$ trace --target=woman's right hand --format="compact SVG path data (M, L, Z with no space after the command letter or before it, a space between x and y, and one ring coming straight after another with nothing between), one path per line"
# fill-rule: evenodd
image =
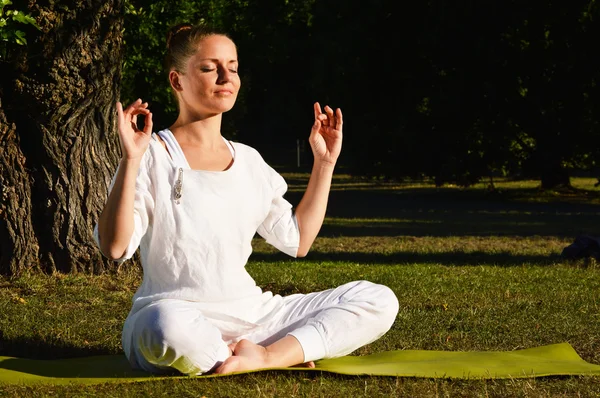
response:
M131 160L140 159L144 154L149 144L152 132L152 113L149 111L147 102L142 103L142 99L138 99L123 110L121 102L117 102L118 122L118 127L123 159ZM141 131L137 126L137 119L138 115L145 115L144 127Z

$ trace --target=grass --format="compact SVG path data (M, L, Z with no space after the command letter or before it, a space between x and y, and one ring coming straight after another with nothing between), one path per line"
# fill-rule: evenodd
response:
M392 329L379 340L356 351L354 356L395 349L472 350L511 350L568 341L583 359L600 365L600 268L594 260L564 260L559 254L579 233L600 234L600 190L594 186L596 179L574 179L575 190L567 192L541 192L534 181L497 181L494 193L484 184L466 189L448 186L439 189L424 183L397 183L371 181L340 175L334 181L326 223L307 258L293 260L257 239L248 267L259 285L280 295L325 289L359 278L389 285L399 297L400 311ZM0 278L0 355L39 358L51 358L120 353L120 331L141 276L137 267L121 267L120 271L98 276L74 275L24 275L16 279ZM402 397L406 396L497 397L600 397L600 377L549 377L525 380L445 380L381 377L351 377L329 374L261 372L218 379L173 380L88 386L0 386L0 396L82 396L285 397ZM287 174L290 201L297 204L306 182L306 174Z

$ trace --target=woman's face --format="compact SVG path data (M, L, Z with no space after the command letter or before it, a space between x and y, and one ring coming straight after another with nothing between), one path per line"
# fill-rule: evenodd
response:
M236 100L241 83L238 73L237 51L235 45L229 38L219 35L212 35L201 40L198 44L196 53L188 59L184 73L179 75L180 85L179 97L180 101L180 107L185 107L190 111L201 116L206 116L226 112L232 108Z

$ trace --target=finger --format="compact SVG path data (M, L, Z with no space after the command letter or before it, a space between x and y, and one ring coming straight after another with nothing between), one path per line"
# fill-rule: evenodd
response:
M132 112L139 113L146 113L150 111L147 108L149 103L145 102L140 104L132 110L134 111Z
M124 113L131 113L131 111L139 106L142 102L142 101L139 97L137 100L132 103L125 109Z
M137 127L137 114L133 114L135 115L132 115L131 120L132 126L136 131L138 130Z
M315 102L313 106L314 110L315 120L317 120L322 112L321 113L321 108L319 102Z
M328 126L334 126L335 124L335 119L333 109L327 105L326 105L324 109L328 117L327 121L324 124Z
M143 132L146 134L151 134L153 125L152 118L152 113L148 112L145 117L144 124L145 122Z
M145 114L150 111L147 109L148 105L147 101L146 103L136 104L134 104L130 112L132 114L138 114L143 113Z
M124 117L123 108L121 102L118 101L116 104L117 114L117 118L118 128L121 129L124 123Z
M149 109L141 108L137 108L131 111L132 117L133 115L137 115L141 114L145 115L149 113L150 113L150 111Z
M334 117L335 117L333 109L329 106L327 104L324 109L326 114L327 114L330 120L330 121L334 121Z
M335 129L340 131L342 130L343 122L343 117L342 112L340 108L337 108L336 111L336 125Z

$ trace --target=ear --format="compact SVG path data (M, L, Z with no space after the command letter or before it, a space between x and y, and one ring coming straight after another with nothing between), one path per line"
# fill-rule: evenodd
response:
M178 92L182 91L181 80L180 76L178 72L174 70L171 70L169 74L169 78L171 86L172 87L174 91Z

